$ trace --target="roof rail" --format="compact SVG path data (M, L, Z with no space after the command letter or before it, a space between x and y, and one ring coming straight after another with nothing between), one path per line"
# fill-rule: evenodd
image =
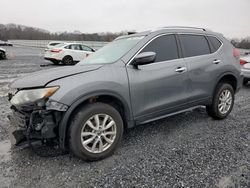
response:
M195 27L181 26L165 26L167 27L162 27L158 29L194 29L206 31L208 30L204 28Z

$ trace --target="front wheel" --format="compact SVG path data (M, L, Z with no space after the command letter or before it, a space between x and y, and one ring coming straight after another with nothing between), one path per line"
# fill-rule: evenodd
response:
M229 84L225 83L219 83L217 87L212 100L212 104L207 106L206 108L208 115L209 115L215 119L223 119L227 117L230 113L232 110L234 103L234 91L233 87Z
M93 161L100 160L109 156L113 153L119 144L122 138L123 132L123 121L118 111L113 107L107 104L101 103L93 103L85 106L77 112L71 123L69 131L69 147L70 151L78 157L84 160Z
M66 56L62 59L62 63L65 65L74 65L75 64L73 58L70 56Z

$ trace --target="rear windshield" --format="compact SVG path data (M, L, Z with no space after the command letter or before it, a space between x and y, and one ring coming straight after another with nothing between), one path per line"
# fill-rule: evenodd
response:
M141 40L145 37L143 36L137 36L135 37L131 37L118 39L112 42L100 49L96 52L90 55L79 63L78 64L78 65L85 64L103 64L112 63L118 60L122 57L130 50Z
M51 43L48 45L52 46L56 46L54 45L62 44L60 43Z
M65 44L64 43L60 43L54 46L57 47L59 48L65 46Z

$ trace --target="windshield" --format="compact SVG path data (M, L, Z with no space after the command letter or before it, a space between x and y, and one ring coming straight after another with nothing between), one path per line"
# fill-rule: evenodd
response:
M87 64L101 64L112 63L116 61L122 57L139 42L145 36L136 36L138 37L133 37L118 39L110 43L81 61L78 65Z

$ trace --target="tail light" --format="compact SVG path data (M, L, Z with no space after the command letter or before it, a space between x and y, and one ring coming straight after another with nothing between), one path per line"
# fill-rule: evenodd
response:
M54 49L50 51L53 53L58 53L62 51L61 49Z
M241 59L240 61L240 65L242 65L242 66L246 64L247 62L246 61Z
M238 49L234 48L233 51L233 55L235 58L239 58L240 56L240 51Z

